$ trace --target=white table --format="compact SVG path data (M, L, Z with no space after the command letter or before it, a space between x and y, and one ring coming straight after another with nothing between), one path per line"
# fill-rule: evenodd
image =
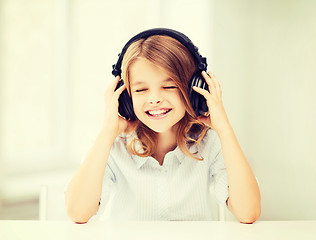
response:
M107 239L114 240L118 239L139 240L169 240L167 239L178 240L188 239L192 240L205 239L224 240L253 240L257 239L268 240L274 239L281 240L316 240L316 221L258 221L253 224L241 224L237 222L154 222L90 222L86 224L76 224L66 221L0 221L0 240L16 240L20 239L45 240L55 239L61 240L65 239L74 240L82 240L80 239L91 240Z

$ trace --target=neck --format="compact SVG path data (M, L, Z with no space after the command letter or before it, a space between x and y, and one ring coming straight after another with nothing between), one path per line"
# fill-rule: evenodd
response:
M176 134L175 132L169 131L168 132L162 133L158 133L158 140L157 147L155 152L152 156L158 161L161 166L163 163L164 158L167 153L173 150L177 147Z
M159 148L159 150L168 152L171 151L175 149L177 145L176 136L175 134L168 134L162 133L164 134L159 134L158 137L157 152Z

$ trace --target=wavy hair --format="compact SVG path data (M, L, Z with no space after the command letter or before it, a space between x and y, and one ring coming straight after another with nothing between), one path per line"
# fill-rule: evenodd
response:
M154 35L144 39L138 40L131 44L124 55L122 63L122 76L128 92L131 96L130 77L130 68L132 64L140 58L144 58L167 73L177 86L180 92L181 98L186 109L186 114L178 123L176 139L177 139L177 144L183 153L197 160L204 160L189 151L189 147L193 144L199 144L206 133L208 127L197 119L197 117L190 103L188 92L189 83L192 76L197 69L195 61L189 50L177 40L171 37L163 35ZM157 144L157 133L152 130L140 121L136 120L134 131L136 135L132 140L127 143L127 148L130 153L143 157L151 156L155 153Z

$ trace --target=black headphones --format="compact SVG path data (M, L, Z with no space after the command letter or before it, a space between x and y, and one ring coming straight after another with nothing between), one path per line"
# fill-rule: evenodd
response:
M199 54L198 49L191 41L188 37L181 33L177 31L171 29L163 28L154 28L142 32L136 35L127 42L123 48L121 53L118 54L119 58L116 64L112 65L113 69L112 73L114 76L121 75L121 66L124 55L130 44L140 39L144 39L154 35L166 35L171 37L177 40L182 44L190 51L196 62L198 69L191 78L188 93L189 98L193 109L196 115L199 116L204 114L208 112L207 104L205 98L201 95L193 90L192 87L195 86L208 90L208 85L205 80L201 73L202 71L206 71L207 65L206 59ZM126 119L132 121L136 120L136 116L134 112L132 100L128 93L126 89L120 94L119 100L119 114ZM124 84L122 78L118 84L116 88L117 89Z

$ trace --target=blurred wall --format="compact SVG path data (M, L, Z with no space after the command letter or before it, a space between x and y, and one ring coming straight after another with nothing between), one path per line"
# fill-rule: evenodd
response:
M207 30L211 26L208 13L211 4L206 0L159 1L153 0L95 0L91 1L81 0L0 0L0 70L1 84L0 95L1 99L0 136L0 218L18 219L37 218L38 197L41 185L46 185L59 196L58 192L64 192L62 187L72 175L90 146L101 126L103 120L104 104L103 95L106 87L114 78L111 74L112 66L117 60L117 55L130 37L143 30L155 27L170 27L184 32L208 55L210 36ZM52 207L62 209L64 204L61 198ZM199 12L203 15L202 20L191 15L191 11Z
M260 182L262 197L262 220L298 220L316 219L316 211L314 205L316 201L316 150L315 146L316 126L316 22L316 2L311 0L296 1L294 0L274 1L244 0L232 1L214 1L213 22L214 26L213 37L213 69L223 86L224 101L231 120L250 163Z

